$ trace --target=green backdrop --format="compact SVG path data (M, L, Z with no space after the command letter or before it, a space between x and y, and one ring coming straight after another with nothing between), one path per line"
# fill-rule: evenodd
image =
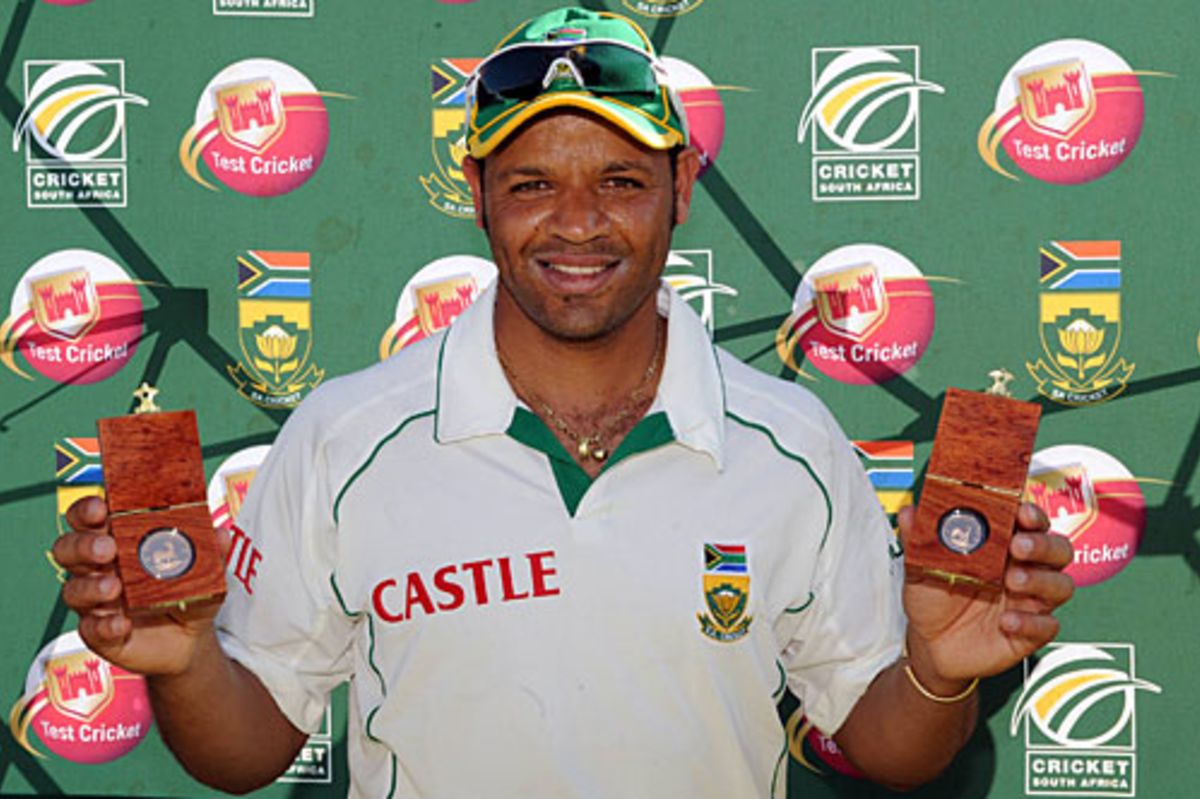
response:
M671 3L612 0L584 5L627 13L643 24L661 52L698 68L712 86L685 72L680 85L705 147L721 149L702 178L691 220L676 232L673 274L711 308L714 339L760 369L808 385L830 405L861 448L885 503L901 503L928 456L940 398L947 386L988 389L992 370L1008 370L1011 395L1043 404L1038 451L1062 446L1042 479L1052 490L1085 479L1064 524L1096 561L1079 565L1086 584L1063 612L1059 671L1031 663L985 683L980 730L948 774L916 796L1117 795L1172 797L1195 794L1189 763L1196 689L1200 497L1200 326L1194 269L1199 9L1191 0L1056 2L705 0ZM129 412L142 382L156 386L163 409L197 408L209 475L238 452L271 442L292 401L317 381L376 362L403 294L436 278L464 279L461 262L444 274L417 271L446 255L489 257L483 236L453 209L460 73L517 23L549 5L528 0L369 2L365 0L96 0L80 3L0 0L0 291L10 298L0 382L0 597L5 635L0 681L27 728L26 747L0 732L0 794L170 796L209 794L176 766L154 733L123 757L88 765L49 751L37 714L58 701L86 717L86 698L121 695L125 680L32 704L24 681L39 650L74 627L46 553L56 533L57 498L71 479L92 480L86 441L96 418ZM821 256L853 243L880 244L914 264L937 313L914 303L875 262L866 317L816 302L812 330L862 344L884 335L927 339L914 366L853 384L776 345L803 277L831 276ZM202 153L191 176L179 154L204 94L242 104L209 128L242 162L326 149L294 189L280 194L252 176L216 178ZM1038 178L1035 152L1017 164L1002 148L992 169L978 144L1003 82L1027 101L1008 136L1071 146L1126 139L1111 171L1092 180L1085 161L1062 164L1059 182ZM791 796L870 796L886 793L836 773L788 697L780 708L792 736ZM344 795L344 697L334 701L329 739L314 742L302 779L263 790L268 795ZM25 348L38 341L65 354L109 334L137 351L108 361L111 375L46 361L38 371ZM825 164L901 164L920 184L875 186L869 171L855 201L813 173ZM1030 363L1075 379L1067 397L1040 392ZM255 281L287 272L292 288L251 303ZM1083 71L1083 93L1052 95L1040 114L1033 80L1061 91ZM297 352L271 355L259 339L274 321ZM110 183L46 192L47 175ZM268 59L291 68L254 64L240 74L218 72L245 59ZM1021 693L1058 680L1038 704ZM414 315L409 330L428 330L438 319ZM1046 299L1079 287L1064 304ZM1083 282L1057 286L1060 273Z

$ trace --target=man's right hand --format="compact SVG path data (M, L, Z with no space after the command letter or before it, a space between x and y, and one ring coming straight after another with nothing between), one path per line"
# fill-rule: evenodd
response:
M53 547L54 558L70 576L62 590L63 599L80 617L78 632L90 649L108 661L133 672L151 675L182 674L189 666L199 643L212 644L213 628L212 620L219 605L213 603L191 608L185 613L172 611L162 615L130 617L124 611L121 599L122 585L116 570L116 541L109 533L107 504L100 497L87 497L72 503L66 514L67 525L72 529L58 538ZM228 536L222 535L222 551L228 550Z

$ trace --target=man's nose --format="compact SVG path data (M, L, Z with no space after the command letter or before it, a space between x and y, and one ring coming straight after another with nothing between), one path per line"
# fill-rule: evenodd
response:
M562 187L555 199L554 207L546 222L549 233L571 242L586 242L605 235L609 232L610 219L600 200L587 186Z

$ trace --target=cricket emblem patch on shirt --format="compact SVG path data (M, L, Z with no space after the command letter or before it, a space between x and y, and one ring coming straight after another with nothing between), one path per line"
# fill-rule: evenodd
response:
M741 639L748 633L753 617L746 614L749 598L750 579L747 566L746 547L742 545L705 543L704 548L704 563L703 586L705 602L709 612L696 614L702 633L711 639L721 642L732 642Z

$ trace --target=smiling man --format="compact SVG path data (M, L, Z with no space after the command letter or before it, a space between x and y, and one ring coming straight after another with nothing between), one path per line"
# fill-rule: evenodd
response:
M232 590L221 612L148 623L122 614L102 501L75 504L54 555L72 574L63 596L81 615L80 632L95 652L147 676L161 734L191 774L225 790L247 790L275 779L321 720L331 689L350 680L349 744L353 795L405 797L751 797L785 793L786 745L774 702L787 685L862 771L890 785L913 786L942 770L974 729L977 679L1005 670L1049 641L1058 630L1052 611L1070 596L1070 547L1031 505L1022 509L1001 596L905 579L895 539L843 433L812 393L755 371L712 345L700 320L660 279L674 226L686 222L699 162L688 141L684 117L643 32L624 17L574 8L551 12L522 25L480 66L470 84L468 176L501 279L447 330L366 371L329 382L306 399L281 432L243 507L239 522L261 557L252 591Z

